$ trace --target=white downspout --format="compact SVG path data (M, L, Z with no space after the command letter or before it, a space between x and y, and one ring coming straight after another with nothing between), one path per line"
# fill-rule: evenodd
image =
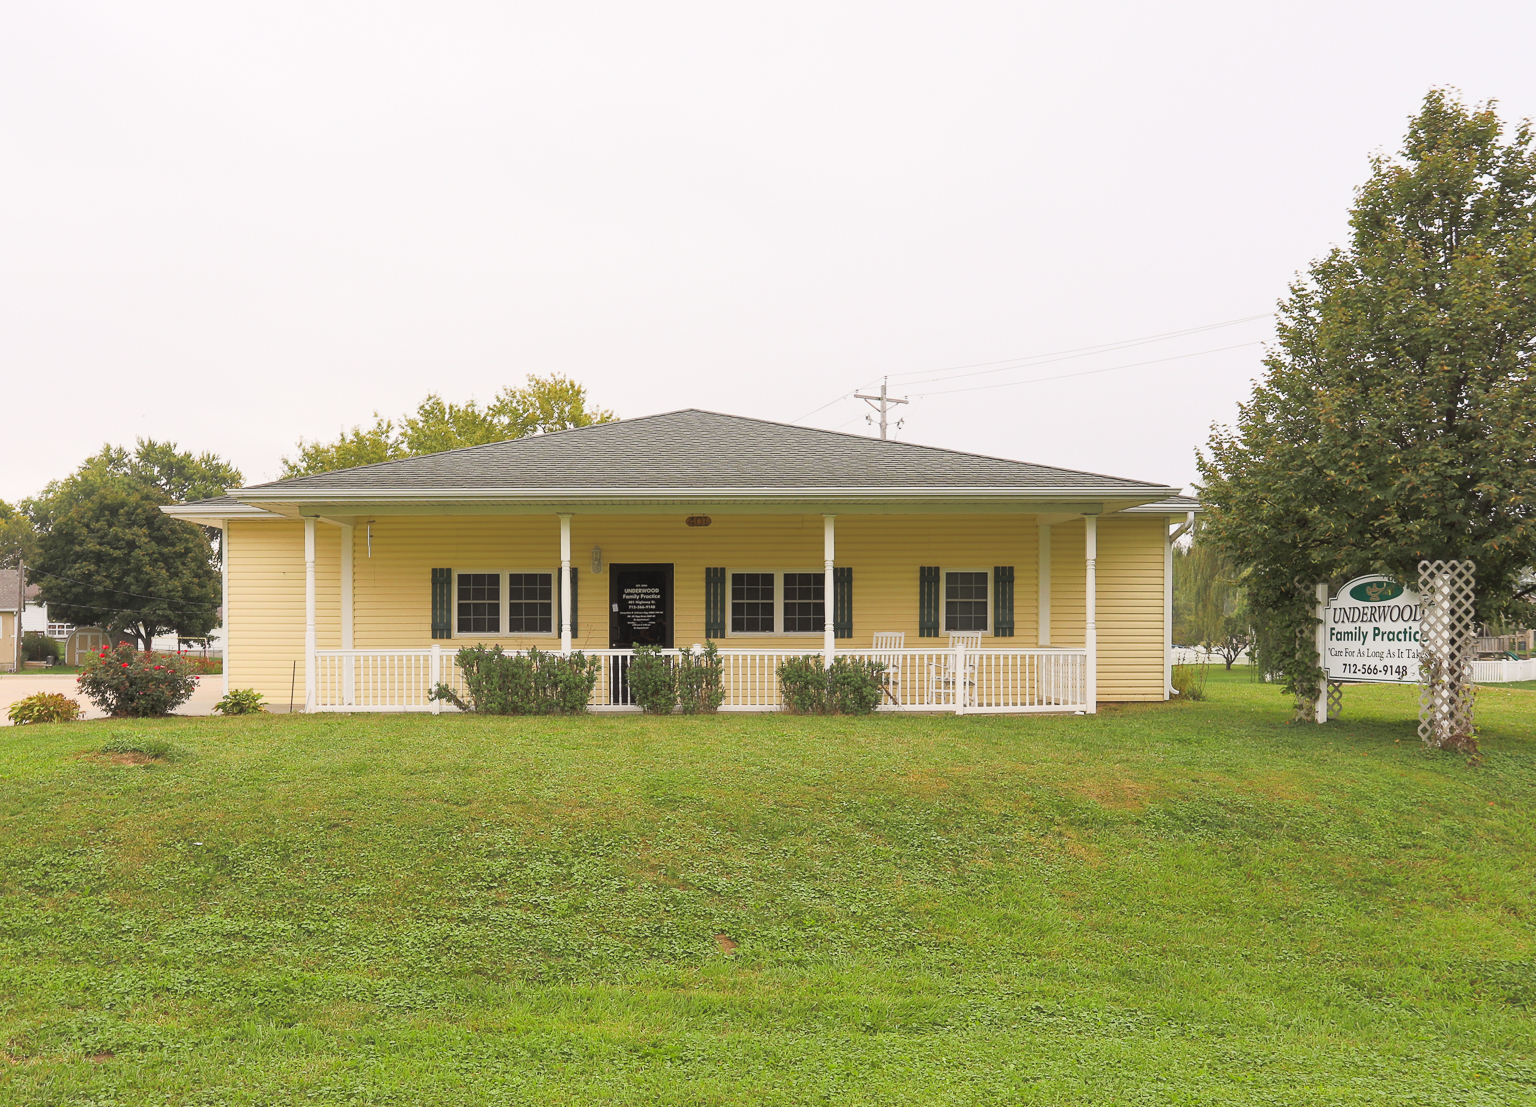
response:
M221 584L222 658L222 695L227 696L230 689L230 632L231 616L229 604L229 568L230 548L229 539L230 533L229 522L226 518L220 522Z
M1164 627L1165 649L1165 700L1170 699L1173 692L1171 676L1172 664L1173 572L1173 553L1174 543L1192 528L1196 514L1189 511L1185 522L1166 535L1165 542L1164 573Z
M1091 714L1096 712L1097 690L1096 569L1097 515L1084 515L1085 525L1085 595L1086 711Z
M824 514L824 644L825 666L830 670L835 656L834 597L835 529L835 514Z
M560 513L560 609L561 649L564 654L569 654L572 649L571 603L571 513Z
M304 652L306 687L305 712L313 711L315 703L316 653L317 643L316 620L316 519L308 516L304 520L305 596L305 623Z

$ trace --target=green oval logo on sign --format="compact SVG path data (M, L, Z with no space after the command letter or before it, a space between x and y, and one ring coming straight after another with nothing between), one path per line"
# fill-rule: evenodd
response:
M1391 581L1379 580L1363 582L1350 589L1349 594L1353 599L1364 602L1381 602L1396 598L1404 592L1402 585Z

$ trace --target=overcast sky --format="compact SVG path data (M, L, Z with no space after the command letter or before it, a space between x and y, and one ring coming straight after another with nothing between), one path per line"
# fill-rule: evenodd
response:
M484 400L529 374L568 374L625 418L691 406L871 434L851 393L891 374L907 440L1180 485L1195 480L1194 455L1213 421L1229 421L1257 372L1272 308L1296 272L1345 237L1347 207L1373 152L1393 151L1429 86L1455 85L1470 102L1497 98L1508 121L1536 114L1536 5L1525 3L876 3L281 3L7 1L0 8L0 358L5 390L0 499L27 496L101 446L148 436L226 455L254 482L275 477L295 442L412 408L425 393ZM1085 357L1041 357L1197 328L1207 330Z

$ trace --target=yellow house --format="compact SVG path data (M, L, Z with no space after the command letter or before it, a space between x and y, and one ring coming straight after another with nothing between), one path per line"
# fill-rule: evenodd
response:
M23 666L21 651L21 620L26 601L22 570L18 569L0 570L0 671L20 671Z
M633 711L623 671L636 643L676 650L713 640L726 658L726 710L777 709L776 667L785 656L856 654L887 664L886 710L1093 711L1098 702L1166 699L1171 615L1170 523L1183 523L1199 505L1162 485L694 410L687 410L230 490L225 497L165 508L177 518L223 528L226 687L256 688L276 707L348 711L445 709L426 694L439 681L458 684L455 650L476 643L596 654L603 661L593 709Z

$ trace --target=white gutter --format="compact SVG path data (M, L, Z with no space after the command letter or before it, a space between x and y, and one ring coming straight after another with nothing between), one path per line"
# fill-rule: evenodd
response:
M1072 502L1108 499L1132 499L1146 502L1178 493L1176 489L1151 486L1143 488L1069 487L920 486L879 488L819 487L794 488L758 487L596 488L383 489L270 487L228 489L227 493L245 503L314 501L323 502L386 500L556 500L563 502L598 499L607 500L657 499L710 500L754 499L777 500L811 499L868 500L918 498L1007 498L1058 499Z

